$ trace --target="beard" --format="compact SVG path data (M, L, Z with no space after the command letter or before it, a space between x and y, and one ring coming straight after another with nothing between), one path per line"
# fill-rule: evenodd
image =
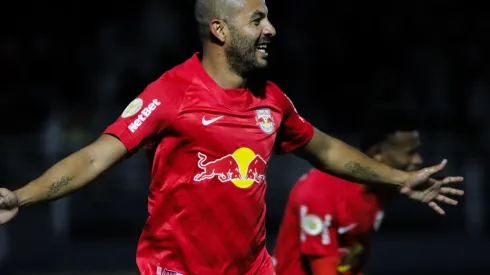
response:
M265 66L260 64L258 60L256 55L257 47L257 41L249 38L244 35L240 34L238 30L232 26L229 26L230 30L231 38L229 46L225 50L227 61L229 66L231 70L240 75L247 74L255 70L265 67Z

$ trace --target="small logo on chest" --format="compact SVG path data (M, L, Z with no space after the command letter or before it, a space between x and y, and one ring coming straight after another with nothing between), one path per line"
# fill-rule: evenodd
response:
M202 120L202 124L205 126L207 126L221 119L222 118L224 117L222 116L217 117L210 119L206 119L203 115Z
M257 109L256 112L256 120L257 124L264 133L270 134L274 131L275 127L275 125L273 117L272 117L270 109L266 108L261 108L263 109Z

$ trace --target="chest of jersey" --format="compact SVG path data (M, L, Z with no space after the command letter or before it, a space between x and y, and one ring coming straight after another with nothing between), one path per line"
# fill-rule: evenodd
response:
M184 104L174 124L173 130L174 134L182 137L182 146L186 154L196 157L197 169L194 181L203 181L213 179L217 179L222 182L232 181L236 186L246 188L255 182L260 183L265 181L265 174L267 163L273 151L276 135L281 122L282 116L280 109L269 100L253 100L246 106L240 110L235 109L220 103L220 101L190 93Z
M264 157L268 156L272 150L278 128L281 122L282 114L279 107L275 106L274 102L270 100L253 98L253 96L242 98L249 103L242 104L241 108L234 108L222 103L219 99L205 93L196 91L197 92L189 92L183 104L174 126L177 133L188 138L188 142L192 149L206 152L208 148L217 155L232 153L239 148L244 147L250 148L254 152L259 153Z

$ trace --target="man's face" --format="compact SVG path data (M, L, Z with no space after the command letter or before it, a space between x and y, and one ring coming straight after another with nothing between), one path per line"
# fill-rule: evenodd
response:
M229 32L226 40L224 46L227 59L229 65L232 70L238 73L245 73L257 69L267 68L268 64L268 46L272 38L276 33L275 29L267 18L268 11L264 0L244 0L244 7L238 10L234 15L227 23Z
M406 171L414 171L419 169L423 162L419 152L420 143L420 136L418 131L401 131L395 133L387 139L381 147L379 155L381 158L380 160L386 164L394 168Z

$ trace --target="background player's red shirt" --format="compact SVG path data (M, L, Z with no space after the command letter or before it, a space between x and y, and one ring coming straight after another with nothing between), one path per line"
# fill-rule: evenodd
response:
M228 274L232 275L255 274L273 274L272 262L265 248L265 180L266 166L274 148L279 152L287 152L307 143L313 135L313 128L298 115L289 99L272 82L267 82L264 94L256 96L246 89L221 89L207 74L201 65L198 56L194 55L191 59L167 72L145 89L124 111L120 118L104 132L118 137L131 152L143 147L149 152L152 168L152 179L149 196L149 216L138 245L137 262L141 273L145 275L166 274L196 274L203 275Z
M367 258L372 234L379 226L383 217L383 213L377 196L367 192L362 185L352 183L313 169L302 177L293 188L289 198L273 255L275 259L276 271L277 275L303 275L312 274L307 261L307 256L330 256L337 257L340 263L337 269L339 274L360 274Z

